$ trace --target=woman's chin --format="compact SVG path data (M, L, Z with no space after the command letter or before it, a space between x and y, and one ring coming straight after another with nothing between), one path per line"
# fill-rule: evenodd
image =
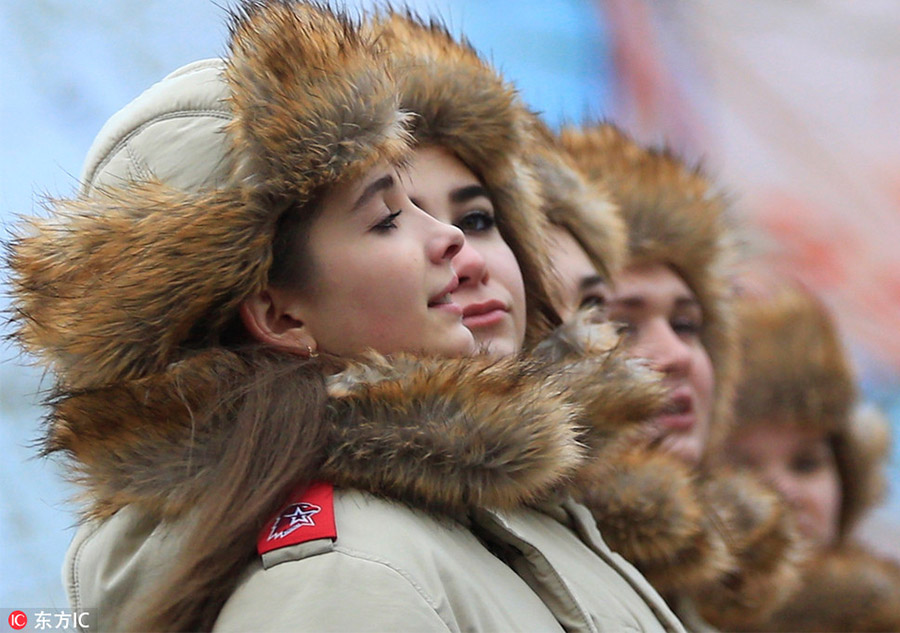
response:
M474 355L478 350L478 345L471 333L467 328L460 326L460 328L449 333L443 340L433 351L434 354L451 357L461 357Z
M677 434L670 434L663 438L659 444L659 450L672 455L684 463L690 466L697 466L701 460L702 454L702 450L696 438Z
M483 353L493 358L501 358L516 354L520 349L518 344L507 337L476 338L476 347L478 352Z

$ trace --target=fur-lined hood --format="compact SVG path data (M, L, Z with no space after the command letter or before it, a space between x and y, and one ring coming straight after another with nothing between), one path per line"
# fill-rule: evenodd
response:
M679 273L697 296L704 313L704 326L701 338L712 361L716 382L716 400L706 458L718 452L731 426L732 404L738 361L732 295L734 267L738 253L734 230L729 224L727 199L698 168L692 168L666 149L654 149L641 146L612 124L562 129L559 139L577 164L590 179L603 185L619 206L627 228L628 238L627 266L654 263L669 264Z
M118 113L103 127L87 157L82 194L75 199L51 201L49 218L34 218L20 229L9 250L18 341L68 387L90 387L155 374L199 349L215 346L240 302L267 283L277 222L287 209L305 209L325 187L346 181L380 162L401 163L410 152L409 114L401 110L392 68L385 50L348 17L307 2L248 2L231 14L230 57L188 65L159 82Z
M756 421L781 421L821 428L830 433L846 426L856 394L853 373L835 325L826 308L814 295L798 286L782 283L766 292L743 293L737 304L742 352L740 388L735 400L736 416L742 425Z
M831 440L841 481L842 497L840 535L846 538L862 514L882 498L886 487L884 470L890 446L890 427L884 416L874 409L857 405L856 379L836 325L826 306L814 294L795 281L765 280L748 282L737 304L743 360L735 411L737 431L759 423L793 425L822 429Z
M597 457L625 430L655 414L664 394L652 374L608 349L615 336L607 326L591 325L589 336L570 327L558 333L536 357L431 359L399 355L389 359L372 353L324 380L322 361L296 359L269 352L208 351L170 366L165 372L96 389L80 390L61 395L54 404L44 448L46 453L63 452L70 457L71 474L83 487L89 517L104 517L131 503L160 518L174 519L183 516L230 470L254 428L241 428L237 412L265 398L268 411L288 410L266 421L270 438L286 437L299 426L308 428L311 449L306 457L295 460L296 480L316 478L403 501L426 510L459 513L473 507L508 509L542 500L561 489L588 456ZM289 403L316 399L318 384L324 397L318 418L299 423ZM268 402L279 393L287 394L277 403Z

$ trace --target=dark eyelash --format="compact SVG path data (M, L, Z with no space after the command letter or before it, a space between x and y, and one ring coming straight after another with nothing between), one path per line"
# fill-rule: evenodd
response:
M702 329L702 323L688 319L680 319L675 321L671 324L674 331L686 334L699 334Z
M602 308L606 306L606 298L602 296L598 295L588 295L583 297L580 303L580 308L591 307Z
M383 219L373 226L373 230L380 231L388 231L398 227L394 222L397 217L401 215L403 209L398 209L396 212L390 213Z
M490 212L483 210L475 210L465 214L459 221L455 222L455 225L466 233L476 233L485 232L493 229L496 224L496 219ZM478 221L478 226L475 225L475 221Z

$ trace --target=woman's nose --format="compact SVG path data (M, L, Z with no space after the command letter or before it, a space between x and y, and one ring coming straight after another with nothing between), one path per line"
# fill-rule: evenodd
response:
M483 256L470 242L466 241L462 247L453 259L453 266L459 278L460 287L468 285L476 285L486 280L487 276L486 262Z
M775 466L769 466L763 471L764 478L785 500L792 508L797 509L800 503L800 499L797 488L793 479L786 469Z
M441 222L428 216L435 225L434 234L428 245L428 255L432 262L438 264L451 260L462 251L466 242L463 232L458 228L452 225Z
M690 349L671 327L668 322L650 325L642 338L636 351L638 356L648 359L654 368L667 375L682 375L687 372L691 361Z

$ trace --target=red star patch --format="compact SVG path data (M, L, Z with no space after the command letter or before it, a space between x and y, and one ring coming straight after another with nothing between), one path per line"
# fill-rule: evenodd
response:
M323 538L336 539L333 500L333 485L322 482L315 482L309 485L301 487L294 491L285 506L266 525L259 535L257 548L260 555L273 550L288 546Z

